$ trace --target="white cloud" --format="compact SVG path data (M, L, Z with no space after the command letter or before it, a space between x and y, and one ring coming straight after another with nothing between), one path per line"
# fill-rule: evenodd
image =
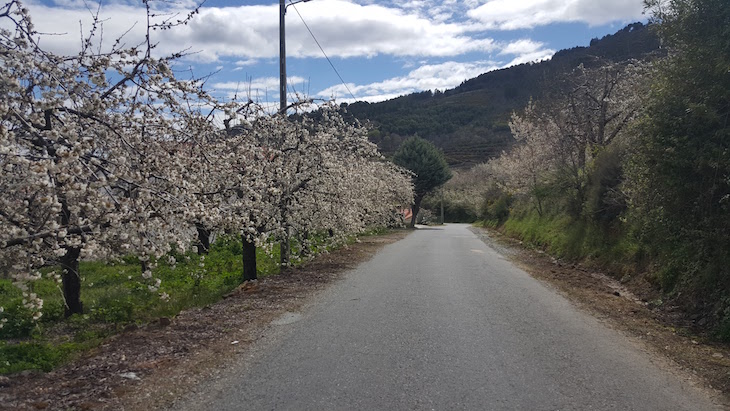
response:
M265 77L263 78L249 79L245 81L237 82L222 82L214 83L210 86L213 90L220 91L226 90L231 91L235 91L256 90L263 91L267 90L274 91L278 94L279 86L279 77ZM305 78L297 76L291 76L286 80L290 86L299 86L307 82Z
M451 61L433 65L424 65L410 72L404 76L391 78L384 81L364 85L348 84L349 88L359 100L374 102L381 101L418 91L439 89L443 90L456 87L465 80L475 77L485 72L500 68L495 62L481 61L465 63ZM316 95L322 98L335 98L339 101L352 102L349 93L342 84L327 88Z
M232 63L236 66L230 71L237 72L235 71L240 71L247 67L252 66L258 65L260 61L256 59L248 59L244 60L239 60Z
M240 60L235 62L235 65L238 67L251 66L255 65L259 63L259 61L255 59L248 59L244 60Z
M544 43L535 41L528 39L520 39L509 43L503 47L499 54L502 55L514 55L513 60L506 64L504 67L508 67L525 63L543 61L551 58L555 54L555 50L551 49L544 49Z
M516 57L511 61L502 67L509 67L521 64L527 63L538 62L548 60L555 54L554 50L549 49L547 50L538 50L530 53L522 54Z
M625 21L641 19L643 8L643 0L518 0L491 0L469 11L468 15L493 29L509 30L534 27L561 22L582 22L594 26L620 21Z
M473 35L476 28L469 22L447 22L453 13L449 6L453 1L413 1L405 5L360 4L344 0L321 0L296 6L330 57L371 57L379 55L438 57L455 56L471 52L489 52L495 48L494 40ZM155 42L159 42L158 53L168 53L188 49L195 54L191 58L206 62L232 57L245 61L278 56L278 4L231 7L203 7L189 24L164 31L153 32ZM86 31L91 25L91 13L79 1L65 1L62 5L50 6L36 2L29 4L35 25L43 32L63 35L44 36L42 44L54 51L71 54L79 48L79 21ZM135 2L105 2L101 10L105 41L109 46L116 37L132 28L126 36L126 44L131 45L139 44L144 38L145 10ZM287 53L289 57L321 57L320 51L293 8L289 8L287 16ZM188 9L167 9L155 14L167 17L170 12L179 12L183 18Z
M544 43L525 38L499 42L489 38L485 30L527 28L560 22L583 22L591 25L638 18L642 10L641 0L318 0L296 6L330 56L344 58L391 56L411 72L368 84L349 84L350 88L359 99L378 101L417 91L454 88L463 81L493 69L550 58L555 52ZM157 52L166 54L186 49L195 53L184 64L195 64L201 67L226 66L228 73L244 70L260 73L255 66L274 65L272 59L278 57L278 4L271 0L269 4L232 7L203 7L189 24L162 32L153 32L153 42L159 42ZM42 37L41 46L63 54L75 54L80 46L79 21L86 31L92 26L92 15L83 0L27 0L35 25L42 32L55 34ZM146 16L144 10L136 0L105 0L101 12L105 43L109 47L118 35L129 31L124 40L128 46L140 44L144 40ZM290 7L287 17L287 53L290 58L322 58L321 52L302 23L295 9ZM230 82L221 74L221 82L211 85L217 92L242 96L264 96L263 100L278 99L278 77L263 77L241 82ZM314 97L349 97L349 93L341 84L323 90ZM188 10L162 2L152 2L168 8L158 18L168 18L170 12L178 11L183 18ZM474 53L465 58L484 60L468 63L451 61L430 65L427 60L453 60L468 53ZM296 90L306 90L309 81L297 77L289 80ZM270 67L263 72L262 76L270 75ZM494 58L490 54L504 61L485 61Z
M262 77L260 78L248 78L243 81L228 81L212 83L208 89L212 94L227 100L231 100L235 99L239 101L243 98L250 99L259 103L265 103L279 100L279 77ZM288 95L290 102L300 98L309 97L302 94L304 89L308 87L309 80L299 76L290 76L288 79Z
M541 50L545 43L535 41L528 39L521 39L511 42L501 50L499 54L503 55L506 54L517 55L531 53Z

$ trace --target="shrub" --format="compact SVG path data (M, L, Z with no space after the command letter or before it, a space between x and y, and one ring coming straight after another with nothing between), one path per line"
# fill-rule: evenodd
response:
M8 320L0 330L0 338L6 339L11 338L23 338L31 335L36 326L34 321L32 312L23 306L21 301L18 300L7 306L2 314L0 314L0 318L4 318Z

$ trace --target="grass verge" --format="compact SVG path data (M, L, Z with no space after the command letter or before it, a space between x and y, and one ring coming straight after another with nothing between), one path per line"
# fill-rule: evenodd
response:
M581 261L589 265L599 266L618 276L636 272L644 269L644 251L639 242L627 231L605 229L592 223L562 215L545 215L541 216L533 212L522 215L512 215L501 225L490 222L478 224L483 227L497 229L509 236L523 241L526 245L546 251L555 258L570 261Z
M239 239L231 237L222 237L217 240L204 258L192 253L174 255L177 262L174 266L160 260L152 275L162 281L159 290L149 290L150 280L143 279L141 266L137 259L132 257L113 262L105 261L87 261L80 264L84 314L64 318L64 302L60 286L51 275L52 268L48 269L42 279L33 283L32 291L44 300L43 315L39 321L33 321L31 312L24 307L22 292L8 280L0 279L0 306L5 308L0 317L8 320L0 331L0 374L11 374L27 370L49 371L71 360L80 354L100 344L107 338L126 329L173 316L186 309L207 306L218 301L242 282L242 247ZM307 250L299 243L291 241L295 255L306 256L292 261L297 265L320 253L326 253L334 249L325 235L308 240ZM279 245L273 245L271 253L257 249L258 277L262 278L279 273ZM388 229L371 229L360 236L382 235ZM358 240L353 235L344 244L352 244Z
M215 243L204 259L195 254L177 255L177 265L160 262L153 275L161 280L159 290L151 291L148 287L150 281L143 279L140 265L133 257L114 262L100 261L82 262L80 266L84 314L64 318L64 303L60 285L50 276L34 282L31 290L44 300L43 315L39 321L33 321L31 312L24 307L22 292L8 280L0 280L0 306L6 310L0 315L8 320L0 331L0 374L10 374L25 370L48 371L73 358L78 354L100 344L105 338L130 326L137 326L164 317L172 317L184 309L205 306L216 301L240 284L242 276L242 254L240 241L224 237ZM257 255L258 275L262 278L279 272L277 246L271 255L259 250Z

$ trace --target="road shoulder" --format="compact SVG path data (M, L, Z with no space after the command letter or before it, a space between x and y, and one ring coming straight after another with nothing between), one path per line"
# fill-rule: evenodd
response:
M83 410L142 410L165 409L202 382L214 378L234 359L248 356L257 341L263 337L271 322L288 312L295 312L340 278L347 272L373 256L378 250L407 236L411 230L397 230L384 235L362 237L356 243L317 257L300 267L287 270L281 274L242 285L220 302L201 308L184 311L172 319L165 319L116 335L91 352L76 360L49 373L22 373L0 383L0 410L76 409Z
M520 242L488 229L473 227L469 229L489 246L535 278L557 291L579 308L597 318L608 326L621 332L640 344L655 363L690 383L707 391L715 401L726 407L730 406L730 346L707 341L677 324L666 312L655 307L650 302L653 295L648 284L642 284L638 279L622 283L599 271L572 264L564 264L539 250L528 249Z

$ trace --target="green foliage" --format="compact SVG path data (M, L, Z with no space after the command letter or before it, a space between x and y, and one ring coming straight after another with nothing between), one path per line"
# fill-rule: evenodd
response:
M444 222L449 223L472 223L480 219L475 208L470 204L452 196L444 196L440 195L441 189L425 197L422 204L422 208L428 210L440 220L442 201L444 212Z
M452 175L442 153L431 143L421 138L415 136L406 140L395 153L393 159L394 163L411 171L415 174L414 180L415 192L416 198L422 198L425 194L442 185L450 179Z
M62 321L65 315L65 303L61 300L53 300L44 302L43 312L43 316L41 318L41 323L52 323Z
M50 371L71 359L80 352L97 346L101 340L97 338L79 342L68 342L56 344L32 341L28 342L10 343L0 340L0 374L10 374L25 370L40 370L46 372Z
M472 209L462 204L454 203L444 203L444 218L445 222L456 223L470 223L476 221L478 217L473 211ZM434 214L435 212L438 216L440 212L438 208L434 208Z
M654 10L660 33L675 52L658 70L648 105L648 114L642 123L639 154L631 168L637 191L635 217L645 222L647 242L666 268L661 274L663 288L669 292L681 286L683 290L696 293L710 304L730 292L730 212L730 83L730 3L723 0L671 0L660 9L657 1L646 2Z
M554 175L538 174L547 181L523 191L515 190L517 197L508 207L509 216L501 225L495 215L498 195L487 196L482 211L485 225L501 227L505 232L562 258L596 261L615 273L647 272L647 278L666 293L663 298L707 320L718 339L730 340L730 168L730 22L730 3L726 0L646 0L654 28L661 37L669 57L654 61L654 72L646 82L652 82L648 100L638 99L640 116L637 122L621 124L626 132L608 142L582 147L577 152L583 159L572 158L553 170ZM552 148L551 155L560 156L571 143L565 136L576 137L576 127L592 114L586 107L575 103L571 108L580 121L564 121L557 117L558 135L569 144ZM488 83L490 76L484 75L461 86L475 91ZM617 34L615 39L628 40L636 27L631 26ZM562 61L572 50L558 52L551 61ZM626 94L645 83L634 82L620 92ZM599 51L603 40L593 40L590 48ZM621 55L621 46L605 55ZM515 90L509 89L503 95L513 95ZM583 63L597 64L600 58ZM625 48L634 47L629 40Z
M8 320L0 331L0 338L6 339L11 338L21 338L30 336L36 326L35 322L33 320L33 313L23 306L21 300L17 299L4 306L4 312L0 314L0 318L4 318Z
M97 300L96 306L90 309L90 316L94 321L115 324L122 324L132 322L134 316L135 300L131 295L124 298L117 297L115 298L104 298Z
M725 342L730 342L730 296L724 296L718 303L717 317L719 318L718 325L715 330L715 334L714 337L719 340Z
M514 198L510 194L502 192L497 198L485 198L482 206L481 217L484 221L489 221L490 225L497 226L502 224L507 220L510 215L510 211Z
M52 279L44 278L33 283L34 290L44 301L44 312L39 322L33 322L31 313L23 306L20 291L7 280L0 280L0 305L4 310L0 317L8 320L0 331L0 338L4 340L21 340L20 344L0 341L0 373L10 373L26 369L36 369L47 371L66 360L75 352L93 346L116 329L131 323L143 323L165 316L173 316L184 309L213 303L238 285L242 268L241 255L241 243L234 238L223 236L212 246L209 254L205 258L203 268L199 256L194 254L177 254L178 263L174 268L161 260L153 275L163 281L158 292L151 292L148 288L148 282L142 278L140 264L136 258L126 258L116 262L98 261L81 262L80 267L86 314L64 318L64 303L58 286ZM259 275L264 277L278 272L277 255L272 258L259 249ZM49 332L58 327L69 329L73 336L74 343L54 343ZM164 292L170 296L168 301L162 300L159 295Z
M381 227L371 227L361 234L360 236L366 237L369 236L373 236L384 235L392 231L392 229L391 228Z
M564 214L545 215L541 216L535 211L521 213L513 214L502 226L503 231L507 234L521 239L528 244L546 250L556 257L571 260L584 260L599 264L616 273L634 272L638 264L642 262L643 250L638 240L628 232L617 236L607 236L602 228L583 219L576 220Z
M22 293L7 280L0 280L0 305L4 310L0 317L9 319L0 331L0 374L7 374L29 369L49 371L81 352L97 345L105 338L129 324L145 323L160 317L170 317L187 308L207 305L218 301L223 295L239 285L242 267L242 245L237 237L221 236L211 247L202 267L200 255L176 253L177 264L172 266L161 260L152 273L163 282L158 292L151 292L142 276L140 264L136 258L125 258L115 262L99 261L81 262L82 283L86 313L64 318L64 306L61 294L55 282L46 277L33 283L34 290L44 301L43 316L39 322L32 321L32 313L22 306ZM274 245L270 256L260 247L257 252L259 278L279 273L278 245ZM321 234L319 240L310 241L310 253L333 249ZM60 330L68 330L70 337L57 341ZM367 235L382 233L381 229L373 228ZM169 294L169 300L163 300L159 297L162 292Z
M623 160L625 157L623 151L616 145L611 145L602 151L594 161L587 188L586 210L590 219L606 229L617 223L619 218L627 209L626 197L621 193L620 185L624 180Z
M418 220L420 205L425 195L447 182L453 176L442 153L431 143L416 136L414 136L404 141L394 155L393 162L398 165L413 172L414 194L414 201L412 209L413 213L411 220L410 226L412 229Z
M540 216L534 212L529 212L516 216L514 216L505 222L503 228L506 234L516 237L527 243L537 247L546 249L558 257L575 259L583 256L578 233L583 232L583 225L573 224L570 218L566 216Z

